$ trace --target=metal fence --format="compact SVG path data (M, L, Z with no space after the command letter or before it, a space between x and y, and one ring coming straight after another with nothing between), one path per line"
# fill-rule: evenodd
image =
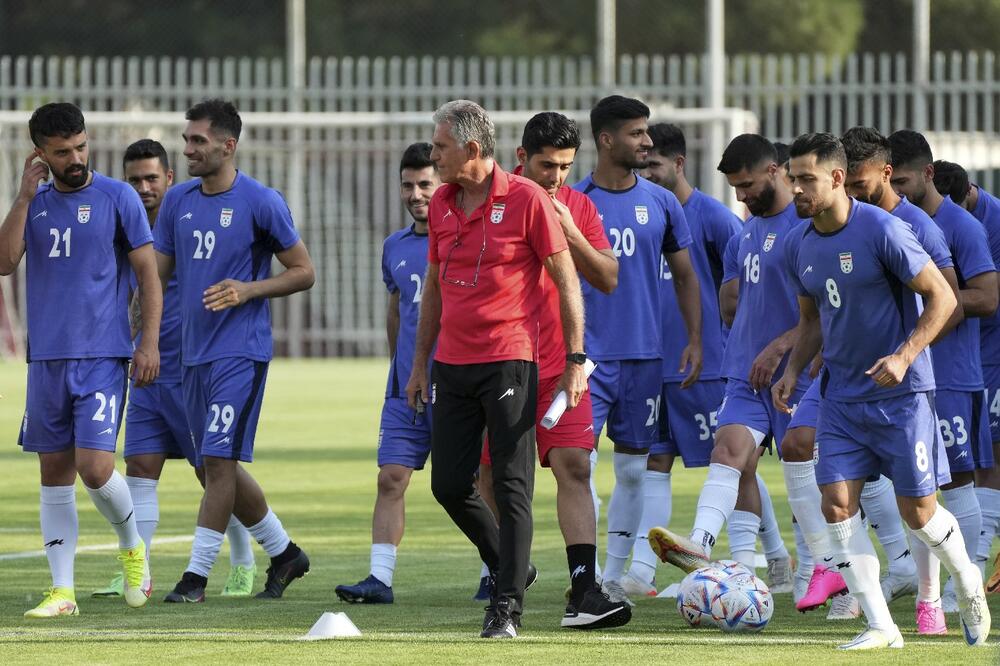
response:
M209 96L232 98L246 115L247 134L240 147L240 167L285 193L319 267L318 284L309 293L274 303L277 351L294 355L369 354L383 352L384 296L378 266L381 238L406 223L396 193L398 156L409 142L428 139L430 112L447 99L472 98L498 114L499 148L502 161L509 167L527 111L563 109L582 117L597 99L613 91L597 86L596 64L589 58L345 58L311 59L303 88L288 86L285 62L264 59L30 58L0 56L0 110L8 120L0 122L0 207L7 208L27 146L24 113L47 101L71 100L86 110L93 137L95 167L111 175L120 175L119 157L129 141L146 136L161 139L178 159L181 111ZM708 150L707 129L725 121L728 135L749 129L754 115L763 134L785 142L802 132L823 129L838 133L855 124L874 125L886 133L906 126L929 131L937 156L965 163L979 184L998 191L1000 78L994 53L935 53L926 87L912 85L912 68L905 55L866 54L835 58L818 55L730 56L727 60L727 105L752 112L744 119L732 114L713 117L704 108L707 61L702 57L631 56L619 58L615 91L638 96L661 109L658 119L678 119L688 133L697 183L718 194L717 151ZM581 178L594 159L587 141L575 173ZM96 112L118 112L95 125ZM293 108L304 113L302 122L291 122Z

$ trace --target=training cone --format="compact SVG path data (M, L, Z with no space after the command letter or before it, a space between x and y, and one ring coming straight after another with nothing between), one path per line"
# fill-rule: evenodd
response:
M676 583L670 585L663 589L660 593L655 596L658 598L667 598L672 600L676 598L679 592L680 585Z
M361 632L344 612L324 612L311 628L308 633L300 638L300 640L320 640L338 638L361 637Z

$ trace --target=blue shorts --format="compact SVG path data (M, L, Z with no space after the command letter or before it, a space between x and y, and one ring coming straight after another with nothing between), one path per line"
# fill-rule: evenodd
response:
M991 442L1000 442L1000 365L984 365L982 369L984 378L985 390L985 411L987 415L991 438Z
M377 463L379 467L388 464L397 464L416 470L423 469L430 452L431 440L431 404L426 403L424 415L416 415L415 411L408 406L406 398L396 398L386 397L382 410L378 442Z
M28 363L26 406L18 443L27 452L50 453L63 451L72 447L109 451L114 452L127 394L127 359L118 358L33 361Z
M662 384L662 398L660 408L660 425L658 441L650 448L650 455L681 455L686 468L706 467L710 462L717 422L717 411L724 397L726 381L721 379L711 379L697 382L688 389L681 389L679 381Z
M791 416L776 409L769 389L756 393L746 381L730 378L727 383L724 398L718 412L718 427L729 425L741 425L765 434L765 443L769 435L777 444L778 452L780 456L780 444L788 427ZM806 390L800 381L789 403L794 408L802 398Z
M191 465L196 467L200 465L195 449L185 411L182 384L155 384L141 388L132 388L126 411L124 458L145 454L161 454L169 458L186 458Z
M802 396L793 410L787 429L792 429L802 427L807 427L815 429L818 419L820 392L820 381L813 381Z
M938 487L951 481L946 455L939 436L932 394L923 392L902 395L875 401L848 403L824 399L820 413L816 441L816 478L819 485L849 480L866 479L883 474L891 479L899 496L922 497L935 493Z
M984 406L984 395L981 391L970 392L943 390L938 390L935 394L934 398L941 438L943 442L951 472L970 472L976 469L991 469L994 465L994 459L987 415Z
M184 367L182 382L187 419L199 458L207 456L252 462L255 435L262 403L268 367L267 363L245 358L223 358L205 364Z
M662 359L642 360L599 361L589 380L593 410L594 433L599 434L606 424L608 438L616 444L635 449L648 449L657 439L662 380Z

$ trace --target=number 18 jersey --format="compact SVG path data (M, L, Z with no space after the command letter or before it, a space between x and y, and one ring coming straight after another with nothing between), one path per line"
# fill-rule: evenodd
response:
M273 356L270 313L267 299L258 299L218 312L208 311L203 304L203 292L209 287L226 279L250 282L269 278L273 254L291 248L299 239L286 203L278 192L238 172L231 189L209 196L202 192L200 178L174 186L164 196L154 230L154 246L157 251L175 258L182 327L182 361L185 366L199 365L223 358L244 358L265 362Z

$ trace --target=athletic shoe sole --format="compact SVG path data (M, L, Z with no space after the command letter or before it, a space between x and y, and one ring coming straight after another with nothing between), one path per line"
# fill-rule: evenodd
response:
M586 613L565 614L561 622L561 627L581 630L587 630L618 627L627 624L631 619L631 609L627 606L622 606L601 615L597 615Z

